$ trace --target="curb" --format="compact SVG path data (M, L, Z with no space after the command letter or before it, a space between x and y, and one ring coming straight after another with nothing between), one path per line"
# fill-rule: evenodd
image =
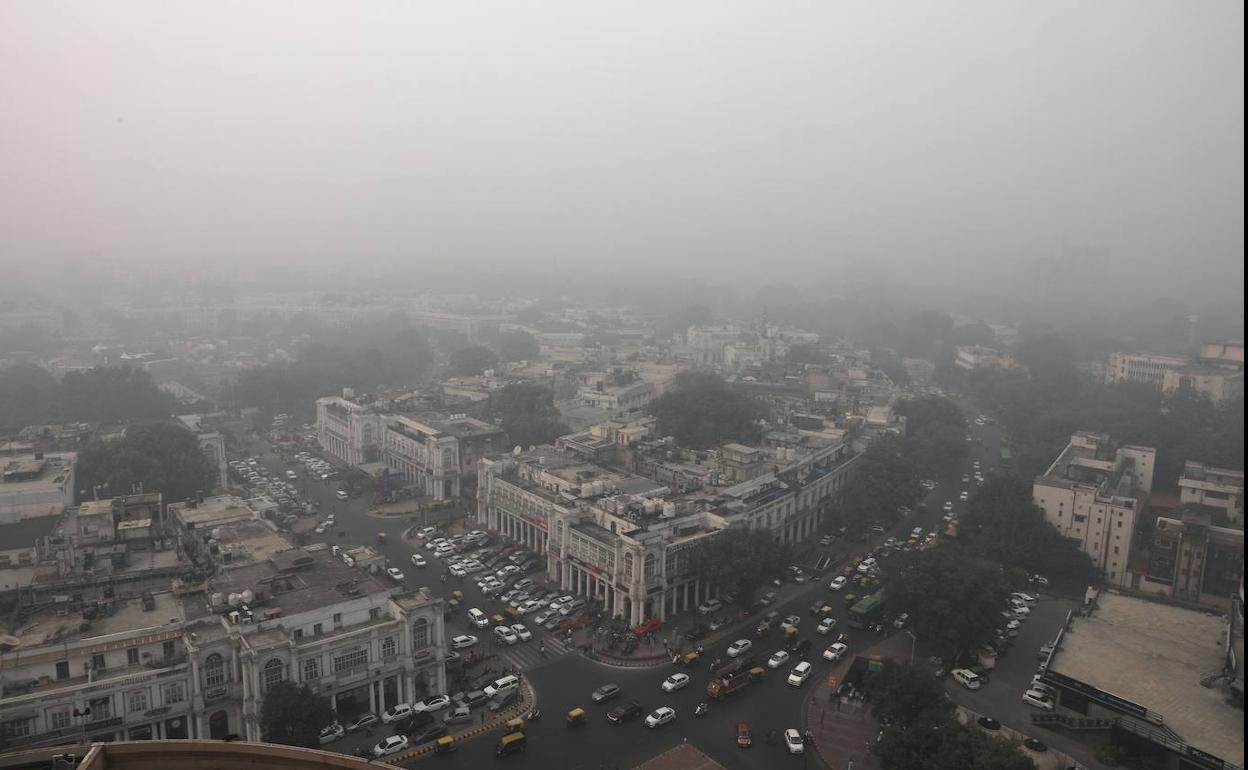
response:
M522 685L522 696L517 703L510 707L489 723L475 727L462 733L453 735L457 743L479 737L484 734L499 729L518 714L528 713L536 702L536 696L526 679ZM394 765L424 756L432 753L436 746L436 741L429 744L408 752L379 760L387 764Z

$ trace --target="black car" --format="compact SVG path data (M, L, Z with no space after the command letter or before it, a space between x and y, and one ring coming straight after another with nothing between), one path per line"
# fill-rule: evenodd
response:
M603 702L617 696L620 692L620 687L615 684L611 683L600 686L591 693L591 699L596 703Z
M448 727L443 723L435 721L435 723L431 724L420 730L411 736L410 744L415 746L435 740L448 734Z
M685 639L689 641L697 641L705 637L710 631L709 627L705 624L697 623L685 634Z
M460 703L471 708L477 707L486 703L490 699L482 689L476 689L464 693L459 699Z
M609 710L607 714L607 718L611 723L619 724L639 716L644 712L642 708L636 701L627 701L616 706Z

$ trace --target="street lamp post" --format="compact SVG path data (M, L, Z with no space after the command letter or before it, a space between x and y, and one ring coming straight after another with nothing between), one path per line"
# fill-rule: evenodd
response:
M915 654L915 650L917 642L917 635L911 630L907 629L906 633L911 637L912 641L910 657L910 662L913 663Z

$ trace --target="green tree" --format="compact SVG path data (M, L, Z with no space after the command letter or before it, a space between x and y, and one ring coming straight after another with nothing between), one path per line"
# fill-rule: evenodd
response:
M898 509L903 506L911 506L922 496L918 468L907 450L906 441L894 435L887 435L873 442L859 461L858 469L846 489L838 514L849 531L862 532L872 523L894 522L900 515Z
M696 449L708 448L727 441L753 442L760 435L756 423L764 414L763 406L755 400L732 389L722 378L710 373L688 371L677 374L668 390L652 404L652 414L657 418L657 428L660 435L673 435L681 446Z
M166 501L180 501L191 497L198 491L211 491L216 485L218 470L201 449L195 435L181 425L169 422L157 422L131 426L121 439L92 441L79 453L77 471L79 489L89 493L98 486L110 496L126 494L141 484L144 492L162 492Z
M486 370L497 366L498 359L495 353L487 347L478 345L464 348L455 351L450 355L448 365L448 373L452 376L473 376L482 374Z
M913 630L926 646L938 652L945 661L955 662L961 654L993 641L996 629L1002 624L1001 613L1011 590L999 565L978 557L975 553L955 544L945 543L934 548L894 555L884 563L885 585L890 604L911 614Z
M789 550L767 533L740 527L731 527L715 534L693 551L690 557L690 568L701 580L720 587L724 591L734 594L741 605L746 606L751 602L755 591L780 575L789 561Z
M829 357L818 345L807 343L796 343L789 348L785 356L786 363L795 364L804 364L821 365L829 363Z
M282 681L268 688L263 697L259 718L262 736L265 741L288 745L314 748L318 746L320 730L334 722L335 717L328 698L313 692L306 684L298 685L289 681Z
M504 332L499 341L500 359L504 361L532 361L538 358L540 354L540 346L537 339L533 335L523 331Z
M487 416L500 419L502 427L513 444L525 447L549 443L559 436L572 432L561 420L553 401L553 393L549 388L527 383L507 385L498 395L492 397Z

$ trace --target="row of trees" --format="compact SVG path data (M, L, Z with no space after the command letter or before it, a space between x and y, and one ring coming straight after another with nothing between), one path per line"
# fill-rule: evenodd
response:
M159 389L145 371L128 367L100 367L68 373L59 381L46 370L32 365L18 365L0 370L0 429L13 430L27 425L79 421L99 423L119 423L170 416L177 408L176 400L169 394Z
M554 406L553 392L548 388L529 383L507 385L498 395L492 396L486 410L486 417L500 420L503 428L512 444L526 447L554 442L557 437L571 432L570 428L561 421L559 410Z
M734 595L743 607L752 603L754 593L762 586L781 575L786 565L790 563L790 550L775 540L769 533L762 533L741 527L733 527L719 533L691 553L690 569L703 581L718 586L723 590Z
M941 683L926 666L889 661L879 671L869 674L865 681L865 695L875 715L885 726L873 750L889 770L1034 770L1035 763L1023 754L1016 742L987 734L973 726L962 725L956 718L954 705L945 694Z

